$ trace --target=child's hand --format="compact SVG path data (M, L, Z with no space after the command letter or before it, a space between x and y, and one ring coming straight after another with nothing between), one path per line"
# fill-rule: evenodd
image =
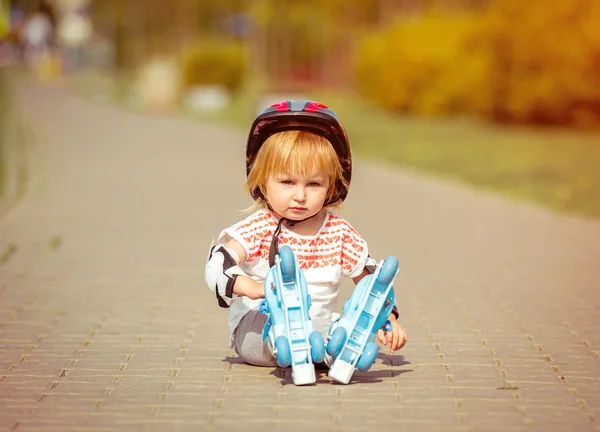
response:
M392 329L388 332L384 332L382 329L378 330L377 335L378 339L382 344L390 346L390 350L392 353L402 348L406 344L407 340L406 332L403 326L399 324L394 315L393 314L388 318L392 325Z

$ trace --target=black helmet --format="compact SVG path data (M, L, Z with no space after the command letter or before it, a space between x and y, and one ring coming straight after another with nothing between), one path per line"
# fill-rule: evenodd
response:
M335 113L328 107L318 102L308 101L291 100L277 103L266 109L256 117L251 127L247 142L246 153L246 171L248 176L250 172L256 156L263 143L271 136L279 132L290 130L299 130L311 132L327 139L335 149L341 164L344 179L349 186L351 179L352 163L349 142L345 129ZM331 204L346 198L348 191L347 187L340 181L337 187L338 194L330 199L326 204ZM254 200L262 196L261 191L257 187L251 194Z

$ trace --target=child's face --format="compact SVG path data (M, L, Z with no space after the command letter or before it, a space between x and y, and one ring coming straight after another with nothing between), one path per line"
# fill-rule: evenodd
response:
M266 189L266 198L275 212L281 217L293 220L299 220L310 217L316 214L321 210L326 199L329 186L329 177L321 173L316 173L311 175L291 174L285 174L270 176L267 182Z

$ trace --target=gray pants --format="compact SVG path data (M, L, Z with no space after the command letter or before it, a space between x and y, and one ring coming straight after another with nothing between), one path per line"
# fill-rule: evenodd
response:
M275 358L268 348L267 342L262 340L262 333L264 325L267 319L266 315L254 310L247 313L242 319L235 330L234 335L234 347L235 351L243 361L252 365L259 366L277 367L277 362Z
M252 365L258 366L277 367L277 362L275 357L268 348L267 342L262 340L262 333L264 325L267 319L267 315L262 314L255 310L252 310L245 315L240 322L234 332L234 347L235 351L243 361ZM323 334L324 339L326 339L329 326L331 323L330 319L323 322L313 322L314 327ZM330 364L332 360L327 354L326 364Z

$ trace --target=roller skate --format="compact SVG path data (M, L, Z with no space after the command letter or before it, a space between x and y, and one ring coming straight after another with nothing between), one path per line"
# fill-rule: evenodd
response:
M363 278L356 287L352 295L344 304L342 317L333 323L327 338L327 352L334 360L327 375L340 383L347 384L350 380L356 368L361 371L367 371L375 361L378 351L378 347L374 340L378 330L391 331L391 324L388 319L394 304L394 294L393 283L399 271L399 263L395 257L391 256L378 265L374 273Z
M268 315L267 321L263 329L263 340L267 339L270 348L276 357L278 365L282 367L291 366L293 383L297 385L311 384L316 382L316 377L314 363L321 363L325 357L325 349L323 335L319 332L314 330L309 314L311 301L304 276L298 267L296 258L289 246L283 245L275 259L275 264L270 270L265 280L265 300L261 303L259 311Z

